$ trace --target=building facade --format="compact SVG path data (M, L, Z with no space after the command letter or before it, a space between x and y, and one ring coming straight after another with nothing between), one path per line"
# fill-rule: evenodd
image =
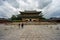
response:
M39 21L40 19L41 11L37 12L38 11L27 11L21 12L20 10L21 15L20 15L22 19L22 21ZM40 15L39 16L39 14L40 14Z

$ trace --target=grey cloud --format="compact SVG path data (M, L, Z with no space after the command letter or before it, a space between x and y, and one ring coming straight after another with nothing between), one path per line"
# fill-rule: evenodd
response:
M15 9L12 9L15 7L11 6L7 1L6 3L3 4L5 5L0 6L0 17L9 18L14 14L15 14L15 10L14 12Z
M40 0L38 1L39 5L39 9L42 9L48 5L53 1L51 0Z
M0 6L3 5L3 0L0 0Z
M54 17L60 16L59 13L60 15L60 10L59 12L60 8L60 3L59 5L60 1L60 0L53 0L51 4L49 5L44 9L42 9L46 12L43 13L45 13L45 17L48 18L55 16Z
M46 1L42 0L19 0L22 2L18 5L20 5L20 8L26 9L24 8L29 9L42 9L47 6L53 1L51 0L44 0ZM25 4L23 4L24 1ZM29 1L30 1L30 2L29 3ZM28 5L27 6L27 4L28 4ZM22 6L23 5L25 6ZM32 5L33 5L33 6L32 7Z
M19 3L15 0L5 0L14 7L17 8L19 8Z
M60 10L58 10L54 12L51 16L60 16Z
M27 2L27 0L22 0L25 2Z
M18 13L17 8L20 9L24 9L22 10L28 9L32 9L30 10L37 9L42 9L44 12L43 13L45 17L58 16L60 15L59 13L60 13L59 9L60 11L60 1L58 0L30 0L32 2L28 2L29 0L0 0L0 17L10 17L14 14L17 14ZM54 14L55 14L55 15L54 16Z

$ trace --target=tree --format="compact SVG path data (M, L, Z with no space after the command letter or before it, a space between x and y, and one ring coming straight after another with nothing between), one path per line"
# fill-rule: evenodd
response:
M11 20L16 20L16 16L14 15L12 15Z

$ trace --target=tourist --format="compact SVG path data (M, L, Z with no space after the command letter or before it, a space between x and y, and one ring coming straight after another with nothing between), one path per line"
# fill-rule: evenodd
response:
M21 26L23 29L24 24L22 22Z
M20 28L20 24L18 24L19 30Z

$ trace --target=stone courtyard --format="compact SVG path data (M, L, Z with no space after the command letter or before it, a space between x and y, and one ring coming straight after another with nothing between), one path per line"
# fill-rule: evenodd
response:
M0 24L0 40L60 40L60 24L52 25L24 25L24 28L22 30L21 26L19 30L18 25L10 25Z

